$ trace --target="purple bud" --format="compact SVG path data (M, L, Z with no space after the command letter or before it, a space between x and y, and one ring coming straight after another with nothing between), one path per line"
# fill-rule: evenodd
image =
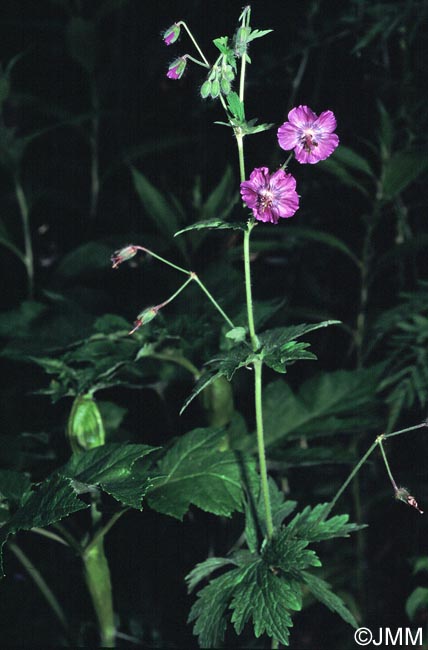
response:
M395 494L396 499L397 499L416 509L421 515L424 512L420 509L416 500L409 492L406 488L401 487L396 489Z
M175 23L171 26L164 32L163 37L164 43L168 46L174 43L178 40L180 33L181 29L179 24Z
M132 334L143 325L147 324L156 317L159 310L159 306L150 307L145 309L139 313L135 321L132 329L129 333L130 335Z
M171 79L177 80L181 78L187 65L187 61L185 56L182 56L172 62L168 68L167 77Z

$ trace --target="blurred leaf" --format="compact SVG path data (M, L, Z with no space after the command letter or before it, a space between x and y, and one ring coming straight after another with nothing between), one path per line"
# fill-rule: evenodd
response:
M369 193L365 186L347 170L343 164L333 159L327 159L319 163L319 168L331 174L340 180L344 185L358 189L363 195L368 197Z
M151 184L149 180L139 171L134 167L130 166L135 189L145 210L145 214L152 220L164 236L168 235L172 238L179 227L179 220L177 210L173 208L161 192ZM184 253L186 249L184 241L178 240L177 247Z
M378 107L380 123L379 139L381 147L382 160L389 158L391 150L393 145L394 129L392 121L390 117L383 104L378 100Z
M163 458L159 461L157 471L160 477L149 491L147 498L151 508L181 520L191 504L219 516L230 516L235 510L243 511L243 482L246 477L253 477L255 472L254 461L243 457L234 451L222 450L225 432L223 429L206 429L198 428L184 435L168 450Z
M77 395L73 402L67 425L67 435L70 442L71 449L75 453L80 451L98 447L105 444L105 431L102 418L97 403L91 395Z
M91 486L98 485L106 492L122 504L141 510L143 498L151 484L151 482L146 469L139 470L138 466L134 466L136 462L157 449L143 444L132 444L108 443L106 445L75 454L71 458L69 462L59 470L60 474L80 484Z
M68 280L73 279L81 275L107 269L111 266L110 258L112 253L111 247L98 242L88 242L79 246L68 253L62 258L56 270L56 274Z
M9 536L21 530L28 530L34 527L45 527L60 520L73 513L90 506L79 499L75 490L72 486L70 480L61 476L55 475L47 479L37 487L35 491L31 493L16 511L8 523L0 529L0 546L2 547ZM0 556L0 573L4 576L3 569Z
M425 152L401 152L397 153L390 159L385 164L382 186L382 197L386 200L391 200L403 191L421 175L427 171L428 167L428 158Z
M405 607L406 613L410 620L414 620L420 609L421 610L428 610L428 588L424 587L417 587L411 594L408 598L406 602Z
M357 257L353 252L341 239L330 233L310 228L304 228L293 226L288 233L288 237L296 237L298 241L303 240L313 241L322 244L326 245L346 255L359 267L360 263ZM277 247L281 246L281 241L279 241L276 246ZM271 248L275 248L274 244Z
M79 63L86 72L92 74L95 70L98 45L97 41L97 37L94 25L90 22L78 16L73 16L68 24L66 32L66 40L70 56L78 63Z
M414 575L420 572L428 572L428 556L422 556L417 558L414 564L413 569L413 573Z
M367 160L358 154L353 150L341 144L335 151L332 159L354 170L362 172L373 178L374 174Z

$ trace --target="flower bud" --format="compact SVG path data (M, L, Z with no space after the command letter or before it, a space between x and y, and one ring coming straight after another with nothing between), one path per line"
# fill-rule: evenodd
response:
M251 28L248 26L241 26L237 31L235 37L235 54L239 57L244 56L246 52L248 43L248 38L251 32Z
M159 307L155 306L151 307L145 309L139 313L134 323L133 329L128 334L132 334L143 325L148 323L155 318L158 312Z
M135 245L129 245L125 247L114 252L112 256L111 255L111 260L113 265L113 269L117 269L119 265L128 260L132 258L138 253L138 249Z
M168 46L174 43L178 40L180 33L181 29L179 24L175 23L172 25L164 32L163 37L164 43Z
M187 59L183 56L182 56L172 62L168 68L167 77L171 79L177 80L181 78L183 74L187 64Z

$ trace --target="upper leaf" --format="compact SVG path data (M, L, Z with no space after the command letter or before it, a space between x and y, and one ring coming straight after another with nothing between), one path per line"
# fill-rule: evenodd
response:
M254 478L255 468L253 460L244 458L234 451L224 450L224 429L205 429L199 428L188 433L178 440L158 463L157 472L159 477L147 495L149 505L157 511L182 519L191 503L204 510L219 515L230 516L232 512L243 508L243 483Z

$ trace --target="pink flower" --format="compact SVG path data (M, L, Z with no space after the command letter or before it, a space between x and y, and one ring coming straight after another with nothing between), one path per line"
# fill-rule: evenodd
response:
M175 23L167 29L164 33L163 35L163 39L164 43L168 46L176 42L180 34L181 29L179 24Z
M257 220L277 224L280 218L287 218L293 216L299 207L299 198L296 192L296 181L294 177L280 169L271 175L267 167L260 167L253 170L248 181L242 182L240 186L241 195L244 202L252 211Z
M182 56L172 62L168 68L167 77L171 79L177 80L181 78L187 65L187 61L185 56Z
M323 112L319 117L307 106L300 105L289 112L288 119L278 130L277 134L280 147L286 150L294 149L296 159L301 163L307 163L314 164L329 157L339 144L339 137L333 132L336 127L336 119L332 111L328 110Z

